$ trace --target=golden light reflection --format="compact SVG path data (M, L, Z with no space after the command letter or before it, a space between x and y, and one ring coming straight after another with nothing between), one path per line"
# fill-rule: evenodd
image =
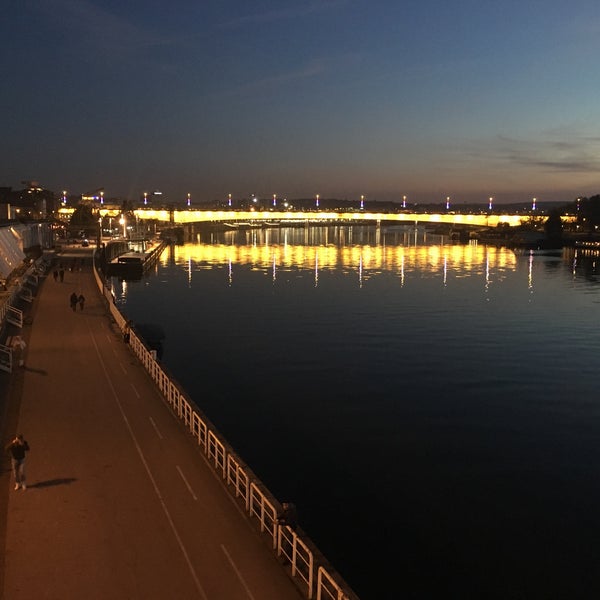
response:
M395 272L400 276L402 285L406 280L407 275L413 272L426 273L442 273L445 280L450 273L482 275L488 285L493 273L515 268L517 258L511 250L474 244L466 245L396 246L355 245L351 246L318 246L294 245L286 238L284 243L235 245L221 243L215 244L189 244L171 247L172 256L167 252L160 258L163 265L172 260L187 267L190 271L210 267L226 267L231 282L233 265L248 265L255 269L270 271L274 281L279 270L305 269L314 272L315 285L318 284L319 272L328 269L341 269L357 272L361 282L371 275L384 272Z

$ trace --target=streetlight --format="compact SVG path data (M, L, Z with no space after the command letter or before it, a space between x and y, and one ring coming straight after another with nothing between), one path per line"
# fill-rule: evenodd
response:
M232 205L232 195L230 194L228 194L228 205L230 209Z
M406 207L406 195L403 195L403 197L402 208L405 209Z
M273 207L276 207L276 194L273 194Z
M122 225L123 229L123 237L126 238L126 220L124 214L123 214L118 222Z
M187 195L187 203L188 209L191 205L191 195L189 192Z
M532 203L532 210L535 211L536 209L536 200L537 200L534 196Z
M360 209L362 210L364 207L364 195L361 195L360 198Z
M100 204L103 205L104 203L104 191L100 191Z
M65 190L63 190L62 194L62 203L64 207L66 204L66 197L67 191Z
M488 208L489 211L492 211L493 203L493 197L489 197L489 201Z
M318 210L319 206L319 194L317 194L316 197L316 207Z
M144 205L147 205L147 192L144 192Z
M450 198L448 195L446 198L446 210L449 210L450 208Z

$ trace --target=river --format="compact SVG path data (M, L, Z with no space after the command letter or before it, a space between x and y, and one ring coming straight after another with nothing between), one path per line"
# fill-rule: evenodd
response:
M597 260L565 249L562 257L516 256L511 250L480 245L453 245L445 238L410 227L347 226L198 233L194 242L168 248L155 268L140 281L112 281L118 305L136 324L159 325L165 332L162 361L276 497L296 503L302 527L363 600L410 598L591 598L600 594L597 560L600 531L600 397L598 393L600 349L600 286Z

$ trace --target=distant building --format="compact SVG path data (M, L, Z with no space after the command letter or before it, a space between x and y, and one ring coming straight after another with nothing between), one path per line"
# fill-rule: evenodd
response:
M4 187L0 188L0 205L7 205L6 211L1 208L0 218L16 218L22 220L40 220L45 219L52 215L57 207L57 201L54 192L43 188L36 182L24 182L27 186L21 190L13 190L9 187Z

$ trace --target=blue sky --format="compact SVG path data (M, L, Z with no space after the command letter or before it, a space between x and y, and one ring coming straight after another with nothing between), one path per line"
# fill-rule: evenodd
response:
M158 189L170 200L183 201L188 193L197 201L233 196L326 197L400 200L404 194L414 202L475 201L493 196L497 201L564 200L600 193L600 7L597 1L447 0L295 0L173 0L7 0L0 24L3 50L0 54L2 131L0 185L19 187L21 181L34 179L51 189L80 193L104 187L108 196L138 198L143 192Z

